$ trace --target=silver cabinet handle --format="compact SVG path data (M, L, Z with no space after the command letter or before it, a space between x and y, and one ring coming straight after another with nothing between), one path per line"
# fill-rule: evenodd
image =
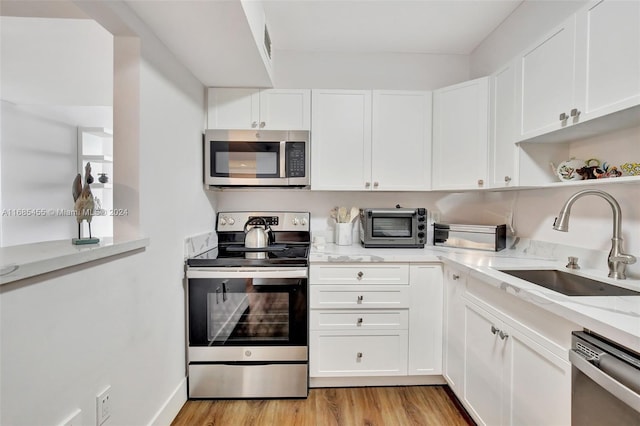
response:
M477 183L479 186L483 186L484 184L484 180L482 179L478 179Z
M359 271L357 274L357 280L362 280L363 276L364 275L362 271Z
M453 274L452 277L453 280L458 280L460 277L461 276L457 274Z
M492 334L496 335L496 334L501 331L498 329L493 325L491 325L491 330Z
M253 128L256 128L258 124L256 121L254 121L251 123L251 127Z
M261 121L259 126L260 128L264 128L266 124L264 121Z
M508 183L509 182L513 179L509 176L505 176L504 181Z
M362 352L358 352L357 354L357 358L360 359L363 357L363 353Z
M502 341L503 340L504 340L508 338L509 336L508 334L501 330L499 330L498 334Z
M376 188L379 186L379 182L376 181L376 183L375 181L373 185L375 189Z
M580 111L576 108L573 108L570 112L570 116L573 117L578 117L580 115Z
M361 295L360 294L357 298L358 303L361 303L363 300L363 296Z
M563 112L559 115L559 119L560 121L564 121L568 119L568 118L567 114Z
M363 323L363 318L358 318L357 320L357 324L360 325Z
M365 182L365 187L368 188L372 185L371 184L370 182Z

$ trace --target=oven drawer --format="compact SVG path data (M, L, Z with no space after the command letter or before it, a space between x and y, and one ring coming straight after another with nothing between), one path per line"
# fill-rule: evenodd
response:
M188 368L188 388L189 398L234 398L307 397L308 391L307 363L289 364L221 364L190 364Z
M341 265L335 264L318 264L310 266L310 281L312 285L321 284L356 284L409 285L409 264L347 264Z
M356 286L350 286L328 285L326 286L310 286L310 308L315 309L377 309L381 308L400 309L409 307L409 286L368 286L364 287Z
M369 310L345 311L317 310L310 311L310 326L312 330L391 330L408 329L408 310L395 310L373 311Z
M311 331L310 336L310 377L361 376L394 376L407 374L407 360L408 334L406 330L373 330L362 333L336 330L327 332L323 331Z

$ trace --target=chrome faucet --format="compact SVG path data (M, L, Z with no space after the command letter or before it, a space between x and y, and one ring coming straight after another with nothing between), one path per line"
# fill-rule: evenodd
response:
M587 189L578 192L574 194L566 201L561 210L553 225L553 229L564 232L568 232L568 225L571 208L573 204L577 199L587 195L596 195L606 200L612 208L613 212L613 229L612 246L608 257L609 277L616 279L626 279L625 270L627 264L632 264L636 262L636 258L629 254L623 254L622 249L621 224L621 210L617 201L609 194L600 190Z

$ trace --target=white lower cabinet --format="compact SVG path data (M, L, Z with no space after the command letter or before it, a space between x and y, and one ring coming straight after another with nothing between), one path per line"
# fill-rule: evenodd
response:
M465 351L465 384L464 401L471 410L473 416L479 424L494 425L570 425L570 400L571 366L569 362L560 358L532 340L518 330L472 303L467 303L465 307L465 324L466 328Z
M310 265L310 378L347 378L424 376L441 374L442 306L442 273L440 264L426 264L390 263L366 265L360 264L339 263Z
M456 272L448 268L444 271L446 283L445 330L447 334L445 341L445 377L453 390L477 423L483 425L569 425L571 421L571 365L568 360L566 342L559 343L554 331L549 332L550 339L544 336L544 329L549 327L548 318L537 321L537 315L545 316L544 312L533 306L527 307L509 294L498 295L490 286L469 278L452 279ZM552 319L556 329L570 338L570 331L575 325L565 321ZM456 337L463 336L463 342ZM511 310L502 308L512 306Z
M465 277L459 270L444 266L444 311L443 316L444 320L443 353L443 375L447 382L457 395L463 395L464 387L464 362L465 338L464 307L463 293L465 289Z

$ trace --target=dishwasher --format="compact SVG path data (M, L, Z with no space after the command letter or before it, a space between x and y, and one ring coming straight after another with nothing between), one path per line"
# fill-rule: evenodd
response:
M568 353L572 366L572 425L614 425L618 426L627 425L640 426L640 354L634 352L602 337L586 331L574 331L572 335L572 350Z

